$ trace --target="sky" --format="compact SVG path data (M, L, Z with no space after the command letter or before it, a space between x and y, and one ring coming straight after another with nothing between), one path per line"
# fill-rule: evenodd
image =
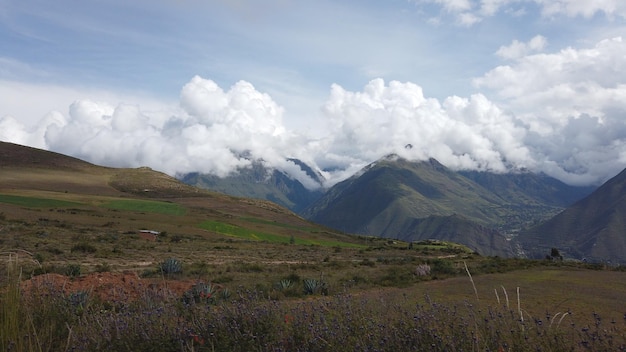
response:
M298 158L322 172L329 187L391 152L411 160L434 158L451 169L500 172L539 171L573 185L599 185L626 168L626 4L623 0L301 0L0 0L0 140L63 153L97 164L116 167L146 166L176 176L195 171L225 176L258 160L289 173L311 189L318 186L287 158Z

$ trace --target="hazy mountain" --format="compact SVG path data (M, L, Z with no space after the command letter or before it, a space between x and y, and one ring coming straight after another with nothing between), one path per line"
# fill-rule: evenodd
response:
M397 239L408 241L415 241L431 239L439 239L453 242L463 244L477 252L483 255L507 257L513 256L514 252L510 242L496 230L476 223L456 214L448 216L431 216L421 219L415 219L409 230Z
M517 233L520 229L530 227L548 219L557 214L565 208L588 195L597 188L593 186L571 186L544 174L537 174L527 171L497 174L489 172L469 171L459 171L460 174L472 180L505 201L505 206L508 210L499 227L503 231L510 233Z
M610 260L625 263L626 259L626 169L619 174L605 183L587 197L579 201L548 221L521 233L518 239L530 256L543 257L550 252L551 248L556 248L566 257L581 259L585 258L592 261Z
M359 173L329 189L326 194L305 211L303 215L313 221L347 232L391 238L414 240L429 238L455 241L467 245L481 253L511 253L507 250L475 245L478 243L497 243L506 247L504 237L488 227L497 223L506 212L501 199L467 178L448 169L433 159L423 162L412 162L393 156L389 156L369 165ZM446 228L428 226L429 222L449 223ZM472 223L472 231L466 232L466 238L460 235L460 229L469 229L468 223Z
M504 199L515 201L519 203L532 204L560 207L566 207L583 198L593 192L597 188L594 186L571 186L564 183L559 180L546 175L542 173L538 174L526 171L498 174L489 172L473 171L459 171L460 174L472 180L497 195Z
M304 163L296 159L288 159L292 163L318 184L317 188L312 190L305 187L300 181L284 172L279 170L265 167L262 162L254 161L251 167L239 169L238 172L222 178L209 174L191 173L179 177L184 183L198 187L235 196L268 200L290 209L295 212L301 211L321 196L323 192L321 188L322 176Z
M454 172L433 159L421 162L412 162L392 155L369 165L359 173L329 189L326 194L304 211L302 215L313 221L347 232L410 240L433 238L455 241L469 246L484 254L511 254L508 244L500 233L516 233L521 227L542 221L562 210L566 204L589 193L589 189L569 186L547 176L529 173L511 174L498 174L475 172Z

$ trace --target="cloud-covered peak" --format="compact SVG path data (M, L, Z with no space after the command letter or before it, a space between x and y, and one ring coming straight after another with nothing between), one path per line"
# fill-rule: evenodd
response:
M138 105L123 103L114 104L84 99L71 104L66 114L54 111L47 114L35 125L29 126L8 115L0 119L0 139L44 148L74 156L99 164L122 167L149 166L172 175L199 172L225 176L258 161L287 173L312 188L319 184L289 158L298 159L323 174L329 186L348 177L366 165L386 155L394 154L410 160L425 160L433 158L450 168L505 172L522 169L546 173L571 184L598 184L615 175L626 166L626 106L623 101L626 96L626 45L620 37L600 41L586 48L567 48L551 53L533 53L544 49L545 38L538 36L528 42L502 47L501 52L511 52L509 64L496 67L475 80L476 86L486 92L466 96L450 96L443 99L428 97L417 83L376 78L370 81L359 90L351 90L334 83L318 117L319 123L329 127L322 137L313 138L289 129L283 123L284 109L269 94L259 91L248 81L239 81L226 90L211 80L195 76L181 88L178 106L162 111L147 110Z
M79 100L70 105L66 116L58 112L50 112L34 127L26 126L8 115L0 119L0 139L40 147L75 156L98 164L121 167L136 167L146 165L173 175L190 172L204 172L224 176L238 168L250 166L251 160L262 160L274 167L290 167L284 160L288 157L297 157L300 149L295 141L296 135L286 130L282 123L283 109L268 95L257 91L252 84L240 80L226 92L213 81L196 76L182 88L180 96L180 108L166 119L159 114L142 110L140 106L122 103L115 106L108 103L89 100Z
M421 87L413 83L392 81L387 86L382 79L375 79L365 86L362 92L349 92L335 84L324 110L334 125L332 142L326 154L340 160L342 154L365 161L375 160L387 154L396 154L412 160L424 160L433 157L449 167L460 169L477 169L504 172L511 163L526 165L529 153L521 143L525 133L523 129L515 125L515 121L482 95L474 95L468 98L449 97L442 104L436 99L424 97ZM405 148L410 144L413 148Z

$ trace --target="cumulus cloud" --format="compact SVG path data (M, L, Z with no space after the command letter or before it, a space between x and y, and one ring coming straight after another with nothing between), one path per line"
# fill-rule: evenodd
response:
M599 41L594 47L581 49L567 48L555 53L528 55L517 59L513 64L497 67L474 81L478 87L491 89L511 111L515 111L517 120L524 125L529 132L525 142L533 152L535 160L547 166L553 164L548 172L569 182L581 183L601 180L607 177L600 174L615 174L624 167L623 156L626 151L626 122L623 117L626 113L626 64L623 59L626 55L626 45L621 37Z
M52 112L43 117L34 127L25 125L12 116L6 116L0 119L0 140L44 148L81 158L97 164L120 167L149 166L172 175L190 172L203 172L225 176L239 168L249 166L252 160L262 160L270 166L285 169L294 168L285 158L298 157L310 162L296 142L297 135L286 130L282 123L283 109L273 101L271 97L256 90L252 84L240 80L226 92L212 81L195 76L181 91L179 108L167 118L158 113L144 112L139 106L123 103L116 106L109 103L89 100L79 100L70 105L67 117L59 112ZM296 177L307 177L303 173L291 172Z
M514 40L510 45L500 47L496 53L496 55L501 57L505 59L516 59L527 55L535 52L539 52L544 49L547 44L547 39L541 35L537 35L530 40L526 43L520 42L518 40Z
M412 160L424 160L431 157L454 169L473 169L505 172L513 165L526 167L530 161L528 150L521 144L525 131L517 125L512 117L504 113L480 93L469 98L451 97L441 103L435 99L425 97L421 87L415 84L391 81L387 87L382 79L375 79L365 86L362 92L349 92L337 85L333 86L330 97L324 110L333 122L333 138L324 154L334 162L341 161L344 154L351 157L342 161L351 164L358 160L364 163L374 160L386 154L394 153Z
M621 0L608 0L598 1L576 0L534 0L541 6L543 16L551 16L563 14L571 17L580 16L588 18L599 12L606 14L608 16L613 16L626 17L626 3Z
M369 163L391 153L413 160L436 159L450 168L505 172L521 169L544 172L571 184L598 184L615 175L626 166L626 66L626 45L621 38L603 40L587 48L568 48L552 53L534 53L544 49L546 39L538 36L525 43L503 47L500 54L512 59L509 63L490 70L473 82L485 92L467 97L452 96L441 100L427 97L420 86L411 82L372 80L360 90L352 91L334 83L320 114L321 121L330 127L323 138L310 138L287 129L283 123L284 109L267 94L260 92L250 82L241 81L226 90L210 80L196 76L181 89L179 106L166 115L161 112L147 111L136 105L80 100L70 105L67 115L51 111L35 126L27 126L12 116L0 117L0 139L57 151L103 165L128 167L149 166L173 175L191 172L203 172L223 176L250 165L251 160L261 160L268 166L283 170L310 188L317 186L290 158L297 158L323 173L331 185L352 175Z

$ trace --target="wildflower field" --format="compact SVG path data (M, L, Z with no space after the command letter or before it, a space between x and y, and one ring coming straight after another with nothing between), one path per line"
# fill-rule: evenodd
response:
M615 351L626 350L626 309L623 305L626 289L626 272L597 267L555 266L539 262L528 268L499 273L470 274L481 269L464 264L456 274L442 280L433 279L432 272L403 287L371 285L357 290L346 283L343 287L325 287L326 283L319 279L298 279L295 273L266 287L232 287L203 280L157 278L162 285L147 284L135 295L130 295L121 287L109 287L110 295L97 295L95 287L71 291L72 278L62 287L44 278L27 287L20 278L18 268L10 262L3 274L0 317L0 348L4 351ZM175 283L190 282L185 290L174 290Z

